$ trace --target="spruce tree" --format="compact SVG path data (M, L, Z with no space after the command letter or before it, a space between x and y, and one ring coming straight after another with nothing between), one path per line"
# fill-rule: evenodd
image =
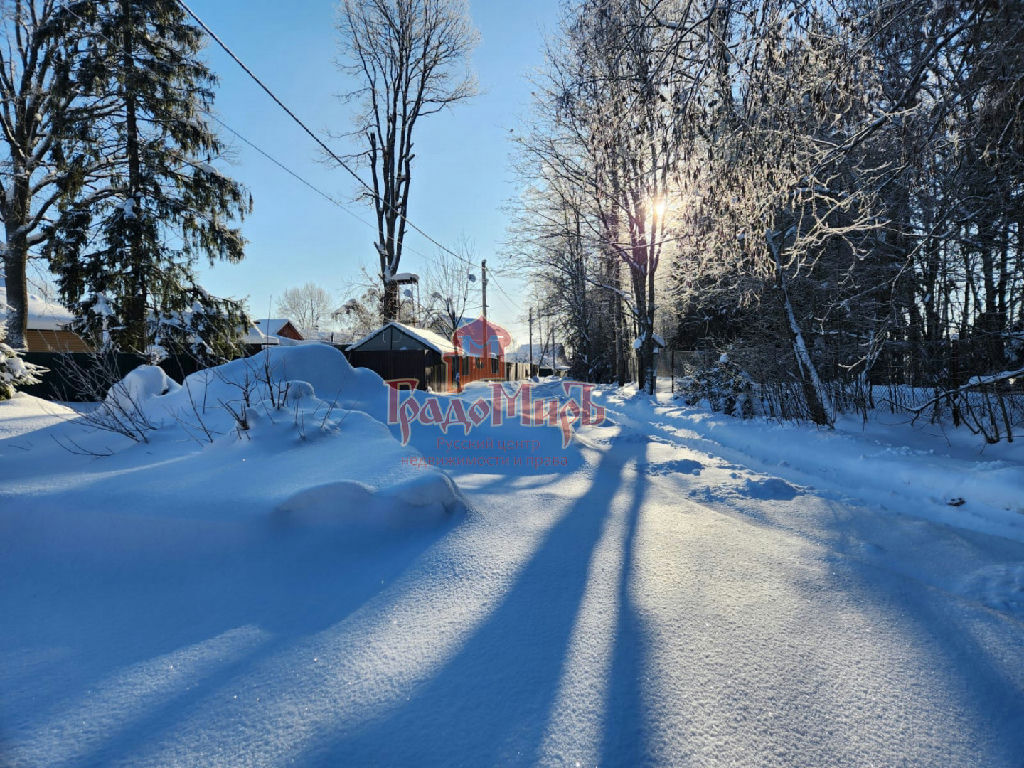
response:
M97 0L88 19L93 26L90 88L114 96L115 106L105 126L105 141L116 157L109 184L115 195L96 203L67 199L48 252L65 302L77 308L82 327L97 338L105 327L117 348L138 351L173 340L191 344L193 352L216 358L229 353L231 332L245 320L239 302L212 298L196 284L194 268L199 258L237 262L244 257L244 241L234 221L251 210L251 198L242 186L210 165L224 148L204 117L213 107L216 78L199 56L204 36L174 0Z

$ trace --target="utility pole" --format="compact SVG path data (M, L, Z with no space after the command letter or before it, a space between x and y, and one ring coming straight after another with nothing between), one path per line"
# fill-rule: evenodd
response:
M486 322L487 316L487 292L486 258L481 263L482 300L483 317Z
M533 314L533 308L530 306L529 313L529 372L528 374L532 379L533 375L533 325L534 321Z
M481 260L482 305L484 326L483 329L483 347L482 352L485 363L485 376L489 375L490 371L489 352L489 333L487 317L487 284L486 259Z

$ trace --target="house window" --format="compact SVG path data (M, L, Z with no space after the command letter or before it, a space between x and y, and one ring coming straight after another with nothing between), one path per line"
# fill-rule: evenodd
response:
M483 368L483 361L481 358L477 358L476 361L476 366L479 370Z
M493 358L491 361L491 374L495 376L498 372L498 366L499 362L497 358Z

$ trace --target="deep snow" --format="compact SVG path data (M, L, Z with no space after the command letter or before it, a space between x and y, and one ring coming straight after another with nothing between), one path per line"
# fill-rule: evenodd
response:
M806 427L743 422L612 389L596 393L609 420L583 429L566 449L553 427L481 426L455 447L437 429L414 425L408 448L383 424L388 392L371 373L351 370L332 349L306 346L269 351L274 388L254 384L267 369L255 359L191 379L181 390L143 369L130 382L153 424L147 444L89 430L72 410L19 395L0 411L0 766L322 765L1019 766L1024 749L1024 492L1020 447L988 449L896 424L822 432ZM565 459L557 466L467 461L443 473L428 465L454 455L464 458L547 456ZM249 433L239 436L228 407L238 413L248 391ZM114 453L103 458L66 452L69 438L84 449ZM544 381L535 394L565 398L558 382ZM462 396L468 402L490 393L477 385Z

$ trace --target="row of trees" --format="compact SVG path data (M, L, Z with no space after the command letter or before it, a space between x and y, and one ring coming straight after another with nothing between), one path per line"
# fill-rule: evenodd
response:
M123 350L143 351L155 345L187 345L193 353L215 357L228 351L245 317L239 302L211 297L196 283L195 266L199 259L236 261L243 258L244 241L236 224L252 207L247 190L212 165L224 149L205 118L213 106L215 78L199 57L203 36L175 0L0 0L4 39L0 45L0 210L6 234L3 252L7 292L9 344L22 347L27 319L27 262L42 256L56 276L61 299L76 311L84 331Z
M27 323L27 259L42 256L56 275L61 297L81 318L82 329L122 349L142 351L154 344L201 338L202 353L224 353L244 317L239 303L210 297L197 285L193 269L198 259L238 261L245 245L236 224L252 206L247 191L212 165L224 149L205 118L213 106L215 78L198 56L204 37L177 0L0 0L6 43L0 51L0 127L5 155L0 183L0 209L6 232L4 255L11 344L21 347ZM349 159L367 166L372 183L363 188L376 213L380 290L376 314L386 320L399 317L405 274L400 272L415 151L414 128L421 119L472 96L476 85L464 66L477 37L463 0L341 0L339 19L342 65L357 86L345 97L359 106L351 136L360 147Z
M677 349L728 348L759 383L789 388L792 410L827 425L843 407L870 407L870 382L880 380L953 390L979 374L1006 380L1024 363L1024 187L1024 4L1018 0L912 0L900 3L859 0L583 0L567 8L561 35L549 48L545 73L537 84L536 121L520 143L521 171L532 182L519 204L514 241L576 353L576 376L623 382L633 355L640 385L653 392L660 336Z

